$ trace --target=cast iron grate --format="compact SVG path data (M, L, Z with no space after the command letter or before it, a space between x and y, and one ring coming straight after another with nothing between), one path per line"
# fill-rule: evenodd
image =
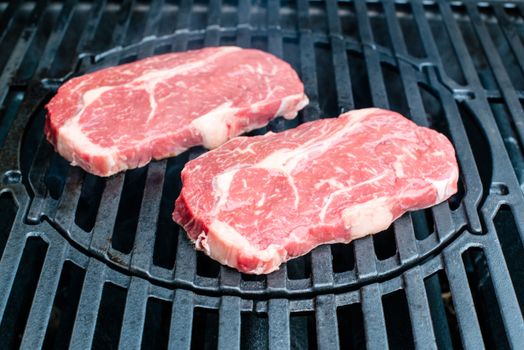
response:
M1 212L8 220L0 226L0 306L2 345L35 348L45 345L144 347L168 344L175 349L193 346L246 347L379 347L405 348L416 347L523 347L524 326L522 319L522 269L514 262L521 254L524 228L522 187L524 183L522 101L524 97L523 72L524 5L516 2L397 2L389 1L307 2L194 1L170 2L107 1L83 2L72 0L61 2L0 2L0 53L0 93L0 134ZM460 194L432 209L403 216L386 232L343 246L323 246L266 277L244 276L195 253L182 232L170 219L172 204L180 189L179 173L185 163L205 150L196 148L172 159L153 163L146 167L102 180L67 165L42 138L43 106L60 84L70 76L164 52L230 44L266 50L289 61L302 77L311 103L295 121L278 120L252 134L282 130L308 120L335 116L342 111L373 105L393 109L448 135L456 147L461 169ZM22 302L15 295L29 285L30 289L19 314L9 313ZM158 329L159 338L151 336L152 329Z

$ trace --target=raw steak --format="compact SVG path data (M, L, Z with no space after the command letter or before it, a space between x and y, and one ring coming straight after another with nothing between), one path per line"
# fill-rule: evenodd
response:
M271 133L255 137L238 137L188 163L182 173L183 188L176 202L173 219L183 226L196 247L217 261L246 273L262 274L277 270L280 264L292 258L305 254L317 246L326 243L345 242L384 230L397 218L407 211L429 207L445 200L457 191L458 169L453 147L446 137L435 131L418 126L395 112L373 108L351 111L337 118L314 121L277 134Z
M73 79L64 84L46 107L48 114L45 127L46 137L63 157L91 173L102 176L108 176L123 170L143 166L151 160L174 156L195 145L203 145L208 148L217 147L232 137L267 124L273 118L280 116L291 119L308 103L302 84L294 70L285 62L263 51L234 47L215 47L181 53L172 53L151 57L132 63L105 69Z

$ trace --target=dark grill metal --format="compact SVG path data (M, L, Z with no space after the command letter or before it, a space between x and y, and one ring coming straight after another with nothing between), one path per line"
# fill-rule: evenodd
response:
M524 347L524 282L521 263L524 234L524 125L522 121L524 92L524 4L516 2L378 1L332 1L264 2L215 0L210 3L186 0L176 3L159 0L148 4L132 0L83 2L72 0L62 2L0 2L0 218L0 347L93 347L147 348L151 347L290 348L379 348ZM70 166L54 152L43 136L44 106L62 82L72 76L157 54L215 45L235 45L264 49L290 62L300 74L311 102L294 122L279 119L252 134L284 130L305 121L335 116L341 112L371 105L395 110L447 135L455 145L461 169L460 192L443 205L402 216L388 231L344 245L322 246L268 276L247 276L219 265L193 249L180 228L169 217L181 186L179 174L185 163L205 151L199 147L173 158L102 180Z

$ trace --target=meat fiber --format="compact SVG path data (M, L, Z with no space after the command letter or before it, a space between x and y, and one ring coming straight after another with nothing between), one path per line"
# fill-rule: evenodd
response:
M90 173L101 176L108 176L123 170L143 166L153 159L160 159L176 155L193 146L202 145L208 148L215 148L234 136L265 125L278 115L292 120L308 102L303 86L296 73L286 62L262 51L235 47L215 47L181 53L172 53L147 58L136 62L102 70L71 79L61 87L46 107L48 115L45 126L46 137L59 153L74 165L78 165Z
M303 124L294 129L275 134L270 132L262 136L252 137L238 137L188 163L182 171L183 186L172 218L183 227L197 248L221 263L247 273L260 274L275 271L284 261L306 254L319 244L348 242L384 230L397 218L407 211L430 207L445 200L457 191L458 168L453 147L446 137L431 129L420 127L395 112L378 109L363 109L349 112L333 119L325 119Z

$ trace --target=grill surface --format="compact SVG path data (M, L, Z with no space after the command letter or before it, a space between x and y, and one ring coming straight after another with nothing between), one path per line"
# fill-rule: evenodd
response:
M524 252L524 154L524 108L524 4L495 2L344 2L213 1L209 4L187 0L177 3L159 0L148 4L136 1L69 2L0 2L0 216L0 348L27 347L145 347L298 348L314 347L327 348L437 348L524 348L524 325L521 308L524 302L524 272L519 262ZM184 163L205 151L196 148L174 158L101 180L67 164L43 138L44 105L68 77L165 52L232 44L266 50L290 62L302 78L311 103L294 121L277 120L252 134L284 130L305 121L334 116L349 109L373 106L393 109L450 137L456 148L461 170L459 194L430 210L404 215L388 231L344 245L323 246L268 276L248 276L218 265L192 248L181 230L169 217L181 186L179 176Z

